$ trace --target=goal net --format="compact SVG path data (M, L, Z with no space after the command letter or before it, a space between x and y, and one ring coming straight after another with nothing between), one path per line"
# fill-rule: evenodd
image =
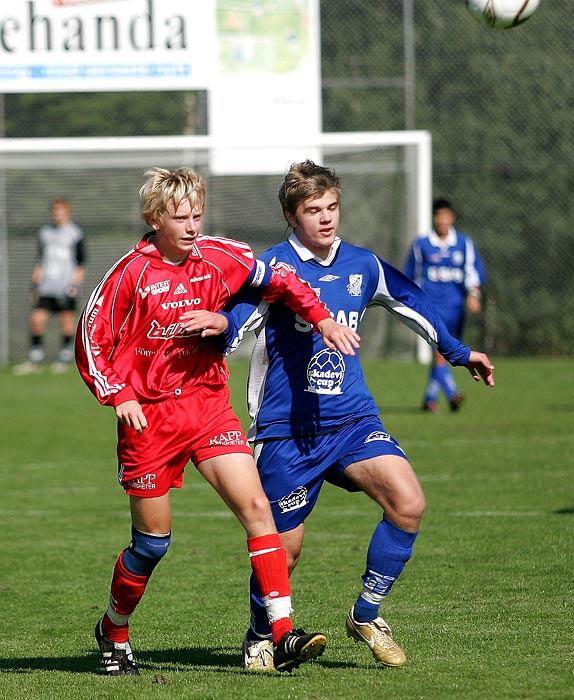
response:
M431 139L425 131L401 131L397 132L325 133L312 143L275 144L227 144L213 141L209 136L47 139L0 139L0 365L25 360L29 343L30 280L37 253L37 230L50 221L52 199L63 197L72 201L73 218L86 233L86 277L78 308L109 267L140 238L147 228L140 217L138 192L144 180L144 172L152 166L169 167L190 166L197 170L207 181L207 205L203 233L244 240L259 254L288 235L277 196L281 180L291 162L310 157L327 166L335 168L343 187L340 234L346 241L369 248L397 267L402 267L410 241L430 225L431 179ZM368 310L361 327L363 357L414 358L417 345L414 335L381 309ZM215 165L214 153L241 153L248 167L249 154L272 149L283 154L274 172L244 174L223 172ZM47 359L55 356L60 334L56 319L50 320L45 340Z

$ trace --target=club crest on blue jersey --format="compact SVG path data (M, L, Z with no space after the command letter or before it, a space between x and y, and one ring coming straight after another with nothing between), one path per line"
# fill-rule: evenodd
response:
M394 437L383 431L375 431L370 433L364 441L364 445L365 444L376 441L383 441L392 443L394 446L404 454L405 454Z
M350 296L360 296L362 292L362 288L363 274L350 274L349 277L349 283L347 286L347 290Z
M313 356L307 367L307 374L308 386L306 391L318 394L342 394L341 387L344 379L345 371L345 364L342 356L339 352L326 349L324 349Z
M306 488L302 486L299 486L287 495L277 500L282 513L292 511L307 505L307 496L308 492Z
M375 441L385 441L392 442L393 438L387 433L382 431L374 431L366 438L364 442L367 443Z

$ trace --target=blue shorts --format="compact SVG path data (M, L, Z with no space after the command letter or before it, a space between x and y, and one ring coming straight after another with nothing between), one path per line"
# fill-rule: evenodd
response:
M302 438L291 438L255 443L255 457L263 487L270 501L276 525L279 532L291 530L301 524L311 512L318 498L322 486L325 481L350 491L360 490L343 472L348 466L356 462L384 455L391 455L407 458L396 439L385 432L382 422L373 416L347 425L334 432Z

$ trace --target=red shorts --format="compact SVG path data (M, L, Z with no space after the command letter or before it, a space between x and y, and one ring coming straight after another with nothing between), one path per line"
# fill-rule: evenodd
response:
M224 385L217 387L198 387L190 394L152 404L142 405L149 426L140 434L134 429L118 422L118 478L127 494L142 497L156 497L164 495L171 488L182 488L185 465L191 460L196 465L209 458L232 453L252 453L241 425L230 404L228 386Z

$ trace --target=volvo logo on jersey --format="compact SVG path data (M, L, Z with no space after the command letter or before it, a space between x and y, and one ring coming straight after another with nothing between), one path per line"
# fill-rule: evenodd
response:
M341 386L343 382L345 371L345 364L342 355L338 352L324 349L313 356L307 367L307 374L308 386L306 391L319 394L342 394Z

